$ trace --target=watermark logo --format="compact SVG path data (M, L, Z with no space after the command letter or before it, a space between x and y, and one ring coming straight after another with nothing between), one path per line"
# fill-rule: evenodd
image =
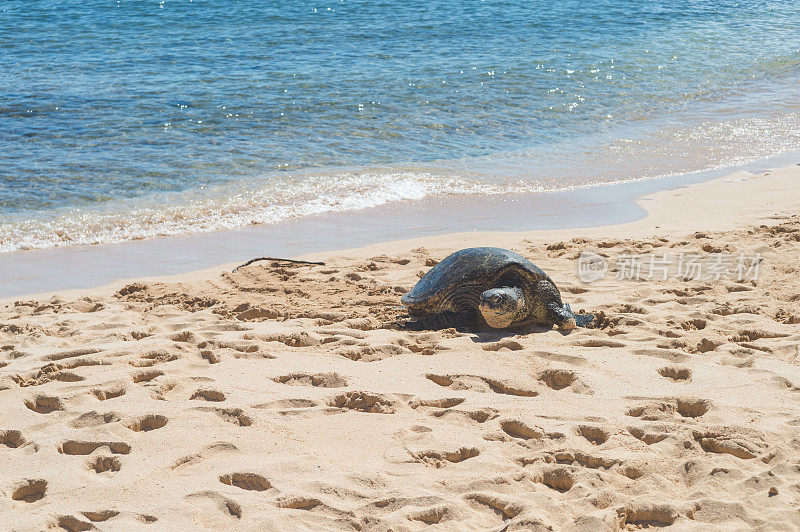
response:
M599 254L589 251L583 251L579 257L578 264L578 276L583 282L588 283L603 279L606 275L608 268L608 263L606 259Z
M660 280L664 281L668 278L678 278L686 281L695 280L717 280L727 279L741 281L752 281L757 280L762 257L757 253L746 254L742 253L737 255L718 253L711 254L685 253L674 255L667 253L639 254L621 254L615 258L603 256L591 251L583 251L579 257L577 275L581 281L588 283L611 277L620 280Z

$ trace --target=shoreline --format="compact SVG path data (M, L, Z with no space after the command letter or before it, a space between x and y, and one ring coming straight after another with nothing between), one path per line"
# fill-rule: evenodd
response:
M644 238L656 236L684 236L697 231L730 231L761 224L777 224L800 212L800 190L795 186L800 180L800 163L757 173L741 171L706 181L672 188L639 197L634 203L646 213L642 218L625 223L573 228L518 231L461 232L380 243L345 250L304 254L299 257L310 260L319 260L333 256L361 258L390 248L394 250L420 246L439 248L453 247L449 243L456 242L466 247L484 245L490 240L499 246L517 244L520 240L540 242L567 240L577 237L594 238Z
M769 218L770 205L784 203L792 208L800 206L800 192L792 185L800 179L800 163L763 170L769 160L745 165L753 171L741 169L727 174L725 169L712 172L720 175L706 179L698 177L709 173L691 174L672 179L666 189L664 180L649 180L630 184L605 186L607 194L600 191L597 203L608 209L618 209L624 217L639 216L621 223L517 231L501 230L448 231L443 233L424 234L426 227L418 227L411 231L423 234L409 238L395 238L353 247L343 247L302 252L302 247L310 245L305 232L319 231L324 237L332 234L329 224L344 221L362 237L376 227L363 224L385 217L400 217L408 206L400 204L335 216L318 216L288 224L252 228L252 234L246 230L232 230L206 235L192 235L184 237L163 237L119 244L13 252L14 257L0 257L0 270L7 285L15 282L27 286L38 286L30 279L52 274L54 264L68 265L61 289L19 291L0 284L0 303L27 297L32 298L89 291L94 292L121 286L133 280L156 280L197 279L230 269L256 256L265 255L322 261L337 256L361 257L382 252L423 246L445 248L485 245L511 246L519 240L568 240L576 236L593 237L646 237L658 232L671 235L699 230L728 230L760 222L778 222ZM295 225L294 230L288 229L289 238L294 240L283 253L253 251L234 261L217 261L206 267L172 270L162 268L151 274L135 275L115 275L127 261L141 261L137 267L146 270L155 264L147 256L169 257L170 253L177 252L177 261L189 261L191 253L213 244L227 246L230 250L254 249L260 239L257 232L280 233L284 225ZM530 208L531 202L544 209L553 203L547 200L564 193L543 195L502 196L485 198L456 198L443 208L440 201L418 202L415 214L441 216L439 211L464 213L472 208L482 208L489 213L455 223L483 223L495 213L505 211L508 216L490 222L511 225L508 220ZM583 200L572 200L560 215L550 215L551 220L567 215L567 211L585 209L590 198L587 194ZM674 214L684 211L687 199L692 204L690 221ZM791 153L776 159L783 163L800 159L800 154ZM23 275L13 258L20 258L26 269ZM91 282L84 275L94 273L102 282ZM741 195L753 198L752 202L742 201ZM318 238L310 244L320 246ZM699 222L701 229L692 229ZM111 275L102 275L111 268ZM709 212L707 205L715 205Z

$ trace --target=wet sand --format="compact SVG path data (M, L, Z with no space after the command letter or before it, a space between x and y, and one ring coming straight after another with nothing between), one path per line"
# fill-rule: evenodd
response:
M624 184L593 186L583 189L537 194L512 194L492 196L458 196L392 203L380 207L336 214L311 216L279 223L201 234L153 238L123 243L42 249L0 254L0 299L75 289L87 289L134 277L176 275L214 267L224 263L243 262L257 255L288 257L311 253L323 253L404 239L446 235L461 232L510 231L515 232L604 226L642 219L647 212L635 201L643 196L724 176L734 170L715 170ZM757 173L800 161L800 154L787 154L779 157L745 165L736 169Z

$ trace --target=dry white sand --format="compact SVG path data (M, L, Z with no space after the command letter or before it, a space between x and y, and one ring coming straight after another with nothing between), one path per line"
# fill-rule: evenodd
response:
M800 528L800 278L797 265L800 248L800 167L757 175L742 174L644 198L649 217L626 225L569 231L448 235L325 254L326 266L294 266L259 262L233 273L219 269L169 279L128 282L81 293L6 302L0 310L0 508L3 529L170 529L233 528L279 530L491 530L608 529L666 525L681 529ZM605 328L469 335L452 330L412 333L387 327L402 312L398 298L435 262L458 248L475 244L505 246L524 254L551 275L572 307L606 313ZM757 282L723 279L619 280L613 270L601 281L585 285L576 277L576 258L585 249L616 259L622 254L759 253L763 259Z

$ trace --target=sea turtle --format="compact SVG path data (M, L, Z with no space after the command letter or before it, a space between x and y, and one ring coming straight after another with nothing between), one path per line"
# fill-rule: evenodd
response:
M465 248L448 256L427 272L401 300L413 319L407 326L414 329L435 329L453 327L474 331L490 329L513 329L530 324L550 326L554 324L564 330L590 325L595 317L590 314L574 314L568 304L562 302L559 291L549 276L527 259L512 251L493 247Z

